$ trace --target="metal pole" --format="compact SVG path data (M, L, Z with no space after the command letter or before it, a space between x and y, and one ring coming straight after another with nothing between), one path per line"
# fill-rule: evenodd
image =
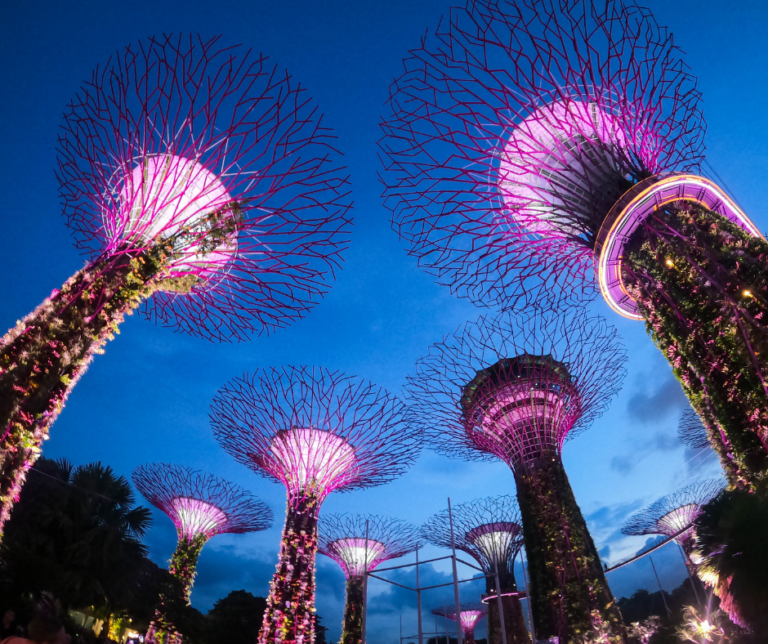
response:
M533 616L531 594L528 582L525 563L521 557L521 565L524 579L526 596L527 601L530 624L530 629L532 641L536 642L535 628Z
M418 644L423 644L422 614L421 591L419 581L419 547L416 550L416 582L417 604L418 637Z
M454 589L455 610L457 629L457 644L463 644L463 633L461 623L460 594L459 592L457 568L457 560L455 547L454 530L450 497L448 497L448 506L451 537L452 557L452 565Z
M698 592L696 585L695 580L691 572L689 565L689 560L682 547L678 544L681 555L683 558L684 564L688 573L689 578L698 604L703 608L703 604Z
M361 638L362 644L365 644L366 640L367 601L368 564L368 547L369 525L369 520L366 520L365 543L365 552L363 578L363 607L361 625Z
M652 557L649 556L650 561L655 575L656 577L661 596L667 612L669 616L671 616L671 612L667 604L663 589L662 588L660 582Z
M498 566L498 560L494 560L495 570L495 583L496 587L498 608L500 616L500 622L502 634L502 644L507 644L507 640L505 624L505 620L502 600L500 586Z
M399 627L400 643L402 644L402 638L403 640L402 633L402 614L400 614L399 623Z

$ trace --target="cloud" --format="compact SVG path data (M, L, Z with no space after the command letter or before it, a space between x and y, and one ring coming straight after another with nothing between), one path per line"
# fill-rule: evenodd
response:
M668 377L651 393L645 392L637 393L630 398L627 404L627 411L630 417L636 421L646 423L662 419L675 412L677 416L688 407L688 402L678 381L672 377Z

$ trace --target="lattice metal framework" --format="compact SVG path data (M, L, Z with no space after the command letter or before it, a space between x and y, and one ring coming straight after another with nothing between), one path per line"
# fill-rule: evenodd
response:
M333 491L346 491L385 484L401 475L415 460L419 451L419 434L406 429L403 423L404 404L394 396L366 381L319 367L279 367L260 370L233 380L222 388L213 399L211 415L214 434L225 450L251 469L286 486L290 499L298 501L308 489L322 499Z
M689 409L681 416L678 427L678 437L683 444L689 447L697 449L705 448L710 446L709 438L705 427L697 413L693 410Z
M238 486L218 477L182 466L163 463L154 463L138 467L132 474L133 483L141 494L153 505L164 512L173 522L180 538L192 539L201 535L208 539L215 535L227 533L239 534L267 529L271 526L274 518L272 511L261 501Z
M494 574L497 566L500 574L504 573L511 574L514 581L514 562L523 545L523 538L520 511L514 496L506 495L477 499L468 503L458 504L452 507L453 531L455 547L473 557L487 574ZM445 510L431 517L421 528L422 537L434 545L445 548L452 548L449 512Z
M66 215L78 244L91 259L146 251L163 244L171 246L172 256L163 277L172 280L166 287L161 278L156 295L145 304L145 314L165 326L212 339L243 340L250 334L282 326L303 315L326 290L348 238L349 188L330 132L315 104L291 77L266 58L242 47L227 46L217 38L166 36L131 45L96 70L67 109L58 145L60 189Z
M659 534L669 536L677 535L675 539L689 557L693 548L695 535L693 525L694 521L701 514L701 508L723 491L726 486L724 481L717 479L711 479L694 483L660 499L629 519L621 531L627 535L646 535Z
M417 549L420 544L419 532L417 528L402 520L376 515L356 515L329 515L321 519L319 526L319 546L318 551L336 561L344 572L346 578L361 576L364 572L373 570L384 561L400 557Z
M536 303L556 292L572 300L594 297L593 259L598 230L613 204L632 184L663 171L696 171L703 157L704 125L695 84L669 34L658 26L648 10L614 0L598 3L563 0L521 0L513 2L476 1L452 10L449 18L405 59L405 71L390 89L390 114L383 123L385 203L393 213L393 225L425 268L457 292L485 305Z
M625 350L617 340L616 331L601 318L591 318L581 310L566 316L550 316L536 312L517 315L505 313L467 324L445 340L432 346L427 355L418 361L415 375L410 377L407 390L412 401L408 413L413 425L422 428L435 450L446 455L475 460L501 459L515 469L528 468L537 461L560 455L564 441L586 429L607 407L611 398L620 390L624 375Z
M346 171L340 166L332 134L304 89L262 55L222 44L218 38L163 36L130 46L96 69L67 108L58 142L60 195L78 246L88 255L89 263L0 339L0 451L10 456L0 464L0 531L48 433L75 384L125 318L143 304L146 317L179 331L219 341L237 341L284 326L303 316L328 289L348 241L350 200Z
M272 643L277 637L283 644L311 642L314 636L314 568L318 542L318 514L323 501L332 491L346 491L384 484L402 474L415 460L420 448L421 436L404 423L404 403L367 381L318 367L282 367L259 370L230 382L219 391L213 400L211 418L215 436L224 448L238 460L258 473L285 485L288 499L287 513L278 565L272 584L259 640L261 644Z

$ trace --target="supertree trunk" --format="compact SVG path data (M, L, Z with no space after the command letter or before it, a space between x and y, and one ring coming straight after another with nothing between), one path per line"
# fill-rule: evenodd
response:
M28 471L40 454L42 444L73 387L86 370L94 354L101 352L104 344L117 332L119 323L154 291L162 261L161 256L144 252L126 252L94 261L77 273L4 336L0 344L0 426L3 436L0 446L0 534L18 496Z
M343 622L343 629L341 637L340 644L360 644L362 641L362 621L364 598L364 576L351 576L346 583L346 595Z
M529 589L537 638L542 639L558 636L561 642L571 642L597 631L608 633L608 642L626 644L626 633L621 616L607 584L598 554L576 501L561 461L557 459L549 462L542 460L515 473L524 533L530 578Z
M192 538L182 537L179 541L175 552L170 561L169 572L181 582L183 588L184 600L189 604L193 584L196 572L197 563L201 552L208 539L206 535L202 534Z
M626 247L626 261L623 268L625 282L645 318L648 332L669 361L686 394L703 421L711 441L732 486L752 488L768 476L768 381L765 358L768 354L768 329L765 316L768 303L768 242L751 236L725 218L690 202L676 202L660 210L636 231Z
M513 580L511 585L502 581L501 586L502 596L501 600L504 617L507 644L527 644L531 642L526 626L521 602L517 596L505 595L505 593L515 592L517 588ZM501 623L496 595L495 580L491 578L487 578L487 594L494 597L487 602L488 609L487 626L489 644L505 644L502 636Z
M280 554L276 572L270 585L270 592L259 637L259 644L285 643L290 644L312 644L314 640L315 625L314 602L315 580L315 561L318 544L318 517L320 505L318 495L311 493L305 493L299 501L288 500L286 521L282 536Z

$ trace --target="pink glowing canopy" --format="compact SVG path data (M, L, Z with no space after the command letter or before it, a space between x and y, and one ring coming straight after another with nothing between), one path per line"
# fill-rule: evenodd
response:
M274 459L283 475L287 487L299 494L311 488L320 490L331 489L344 486L354 475L356 461L354 448L345 439L331 431L313 428L294 428L281 431L276 434L270 447Z
M488 614L488 609L485 604L477 602L461 603L459 607L460 611L459 618L462 627L462 631L466 634L473 633L478 621ZM443 606L445 607L436 608L431 611L433 614L444 617L456 622L456 610L454 606Z
M583 309L557 315L532 310L518 313L504 312L469 323L444 340L432 346L426 356L418 361L415 374L408 378L407 392L411 402L408 409L409 422L424 432L433 448L444 454L479 460L499 458L515 469L530 467L540 461L559 457L564 441L588 427L592 420L600 415L620 388L624 375L625 352L617 337L616 330L599 317L591 317Z
M367 571L371 571L384 561L402 556L416 549L419 545L418 530L413 526L398 519L368 514L332 515L321 517L319 525L319 552L331 558L340 565L347 579L359 576Z
M176 527L180 539L193 539L201 535L207 538L223 533L243 533L267 529L272 524L273 514L266 505L241 488L215 476L173 464L153 463L138 467L132 474L133 484L148 501L168 515Z
M421 443L419 434L408 429L404 422L404 404L399 399L367 381L318 367L296 367L287 366L261 369L229 382L215 395L211 408L211 420L215 436L223 448L248 467L285 485L291 503L297 503L308 494L321 500L335 490L348 490L382 484L400 475L416 459Z
M629 535L639 535L658 534L675 537L689 556L693 546L692 539L694 532L693 524L701 512L701 508L713 499L725 489L725 482L719 479L710 479L694 483L660 499L629 519L622 529L623 533Z
M115 202L118 211L105 217L105 227L114 237L143 245L149 241L171 238L176 252L181 256L172 263L171 275L200 272L204 275L225 274L237 253L237 223L233 207L235 203L219 178L209 171L199 162L181 157L167 154L150 156L139 159L131 173L121 178L118 197ZM211 241L209 234L216 225L222 226L222 219L230 219L230 233L215 242Z
M350 199L346 171L340 164L332 132L325 126L318 107L293 77L266 57L221 39L173 34L130 45L97 68L68 107L58 142L58 175L64 210L78 245L94 259L166 254L167 262L153 296L146 301L144 312L151 320L187 333L223 341L242 340L301 318L328 289L348 241Z

